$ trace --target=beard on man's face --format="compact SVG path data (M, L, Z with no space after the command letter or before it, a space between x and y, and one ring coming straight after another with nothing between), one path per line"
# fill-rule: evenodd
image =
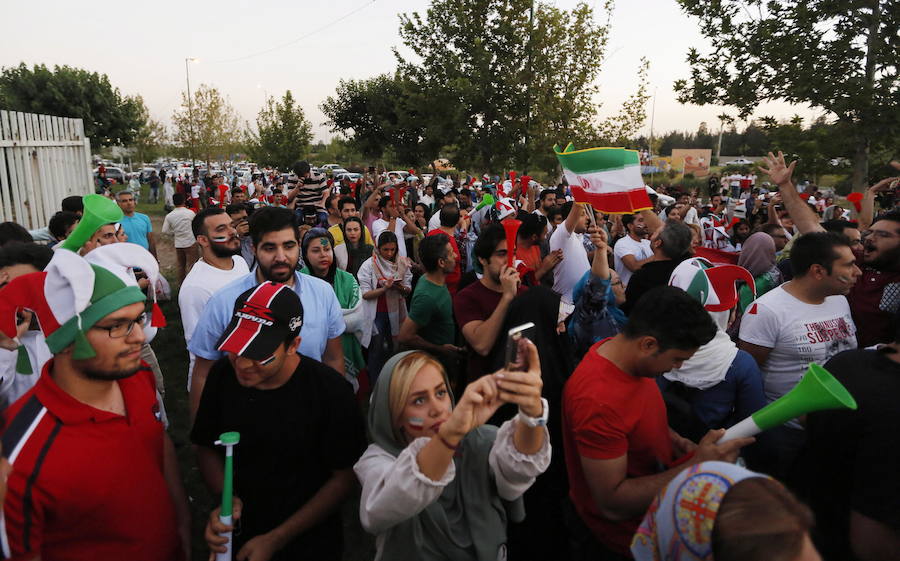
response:
M241 254L241 247L239 243L233 248L228 247L226 244L212 243L209 247L216 257L223 258Z
M140 365L132 369L124 370L105 371L89 369L81 370L85 377L92 380L109 381L113 381L127 378L134 375L140 369Z
M285 262L279 262L269 265L265 265L261 262L258 262L258 267L263 278L268 281L282 283L286 283L292 276L296 267L296 263L292 264Z

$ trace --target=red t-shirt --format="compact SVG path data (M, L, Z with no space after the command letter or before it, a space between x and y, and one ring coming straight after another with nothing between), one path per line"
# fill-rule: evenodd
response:
M627 555L633 535L641 521L642 515L628 521L614 522L604 518L592 498L581 464L580 457L592 459L614 459L627 454L627 477L633 478L651 475L664 471L673 458L665 405L655 379L632 376L621 370L611 362L596 352L606 340L593 345L565 385L563 399L563 434L566 462L570 486L570 497L578 513L600 543L612 550Z
M542 262L540 246L536 244L528 248L517 247L516 252L516 258L523 261L526 266L533 271L537 271L540 267Z
M502 292L496 292L484 286L480 280L469 285L455 295L453 300L454 314L457 324L461 329L468 323L472 321L485 321L491 316L502 298ZM492 371L488 356L483 356L477 353L471 346L467 344L468 350L467 377L470 382ZM495 344L505 344L505 334L501 332L498 336ZM520 286L518 294L526 290Z
M461 277L461 254L454 236L447 235L447 234L438 228L427 232L429 236L437 234L443 234L448 236L451 245L456 256L456 265L454 271L446 276L445 283L451 295L455 295L458 291L458 287Z
M857 255L857 264L862 271L862 275L852 287L847 297L850 305L853 319L857 329L858 348L868 347L878 343L887 343L893 340L891 329L892 322L900 306L900 272L890 271L880 271L863 265L861 256Z
M36 386L5 411L6 427L3 437L3 452L12 465L3 511L2 530L8 541L10 559L31 559L38 553L43 561L65 560L70 561L151 561L184 559L177 528L175 507L164 477L164 429L160 420L153 373L145 363L135 375L118 381L127 412L125 417L97 409L78 401L60 388L48 374L53 361L48 361Z

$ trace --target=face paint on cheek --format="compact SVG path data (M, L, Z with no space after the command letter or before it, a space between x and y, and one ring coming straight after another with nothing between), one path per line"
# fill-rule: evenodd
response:
M425 422L423 418L415 417L408 417L407 421L411 428L414 428L418 430L422 430L424 426Z
M212 237L211 236L210 241L214 243L224 243L229 242L231 238L228 236L215 236L217 237Z

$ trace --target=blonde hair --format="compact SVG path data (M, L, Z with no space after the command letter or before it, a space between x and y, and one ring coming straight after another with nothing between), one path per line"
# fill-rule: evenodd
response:
M401 424L401 416L410 392L411 387L416 376L425 366L430 365L437 369L446 383L447 379L443 366L431 355L422 351L415 351L406 356L398 362L393 371L389 388L389 408L394 436L397 442L405 442L405 438L397 427Z

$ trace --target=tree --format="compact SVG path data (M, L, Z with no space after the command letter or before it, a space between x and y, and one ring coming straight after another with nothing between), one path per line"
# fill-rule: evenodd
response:
M94 147L116 144L131 144L145 122L142 118L143 103L139 98L122 96L119 90L111 85L106 75L68 66L54 66L52 70L42 64L29 68L22 62L18 67L3 68L0 74L0 107L11 110L83 119L85 133Z
M700 18L701 31L713 44L712 52L703 56L694 48L689 52L690 78L677 81L675 87L682 103L735 105L744 119L763 101L782 100L823 109L845 129L854 141L852 186L859 191L867 182L869 149L873 142L890 141L900 127L900 84L896 57L900 16L895 0L868 0L850 3L827 0L778 0L745 2L741 0L677 0L688 14Z
M241 136L237 114L216 88L202 84L194 93L191 104L186 93L182 92L182 107L173 112L173 119L176 129L176 140L186 146L193 146L191 153L192 159L199 154L209 165L214 156L227 157L240 144Z
M155 159L160 153L162 147L166 144L167 138L166 127L161 123L151 118L148 110L145 105L141 96L137 96L135 100L139 107L139 113L141 124L133 140L132 147L138 160L142 162L146 162Z
M253 160L262 165L269 165L282 169L289 169L291 165L307 153L312 136L310 122L306 119L303 109L297 104L289 89L279 102L272 97L266 98L266 103L257 116L257 132L246 130L248 152Z
M444 132L444 143L454 145L454 163L458 166L499 171L514 166L526 168L536 155L551 154L552 142L561 137L570 140L589 135L596 108L591 99L596 90L592 85L598 74L608 35L608 25L593 22L593 9L582 3L570 12L529 0L433 0L424 17L417 12L401 15L400 38L414 56L407 58L395 50L400 74L427 91L443 96L439 104L432 102L428 108L438 121L428 128Z

